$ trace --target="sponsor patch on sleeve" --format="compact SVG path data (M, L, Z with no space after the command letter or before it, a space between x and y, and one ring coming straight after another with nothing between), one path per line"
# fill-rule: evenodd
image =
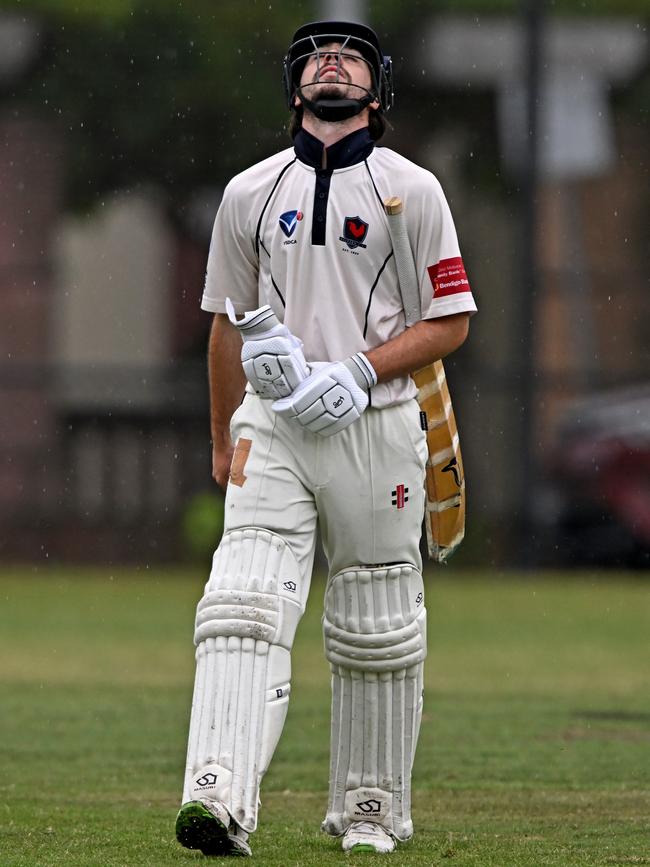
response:
M464 292L471 292L470 287L461 256L441 260L435 265L429 266L427 270L433 286L433 297L438 298Z

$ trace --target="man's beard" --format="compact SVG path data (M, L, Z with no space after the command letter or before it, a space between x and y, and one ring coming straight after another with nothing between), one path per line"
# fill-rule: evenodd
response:
M365 90L361 87L349 84L348 82L342 81L340 83L328 82L313 82L307 85L303 85L303 90L307 98L313 101L324 100L353 99L359 99L365 94Z

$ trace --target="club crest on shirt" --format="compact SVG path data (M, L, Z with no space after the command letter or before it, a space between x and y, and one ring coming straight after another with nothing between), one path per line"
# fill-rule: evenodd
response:
M354 217L345 216L343 226L343 233L339 240L345 242L350 249L354 249L358 247L367 248L363 242L367 235L369 224L362 220L358 215Z
M297 225L303 218L303 213L299 210L290 210L280 215L279 222L280 227L287 238L290 238L293 234Z

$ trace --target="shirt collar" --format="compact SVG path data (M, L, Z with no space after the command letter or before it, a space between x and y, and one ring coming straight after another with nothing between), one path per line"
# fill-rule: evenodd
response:
M371 137L368 128L364 127L349 134L326 149L326 162L325 167L329 170L345 168L361 162L367 158L374 148L374 142ZM294 140L294 148L297 156L300 161L318 170L323 167L323 143L304 129L300 129Z

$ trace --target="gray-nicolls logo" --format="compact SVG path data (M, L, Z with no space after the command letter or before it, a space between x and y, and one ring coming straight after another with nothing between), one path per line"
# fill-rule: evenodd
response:
M297 588L297 584L293 581L285 581L282 586L287 590L291 592L295 592Z
M422 603L423 599L423 593L421 592L417 594L416 601L416 605L418 605L418 606Z
M380 813L381 807L381 802L376 799L370 799L363 802L357 802L356 806L358 807L360 811L367 815L376 815Z
M201 787L207 787L212 786L216 784L218 778L216 774L209 772L203 775L195 781L195 785Z

